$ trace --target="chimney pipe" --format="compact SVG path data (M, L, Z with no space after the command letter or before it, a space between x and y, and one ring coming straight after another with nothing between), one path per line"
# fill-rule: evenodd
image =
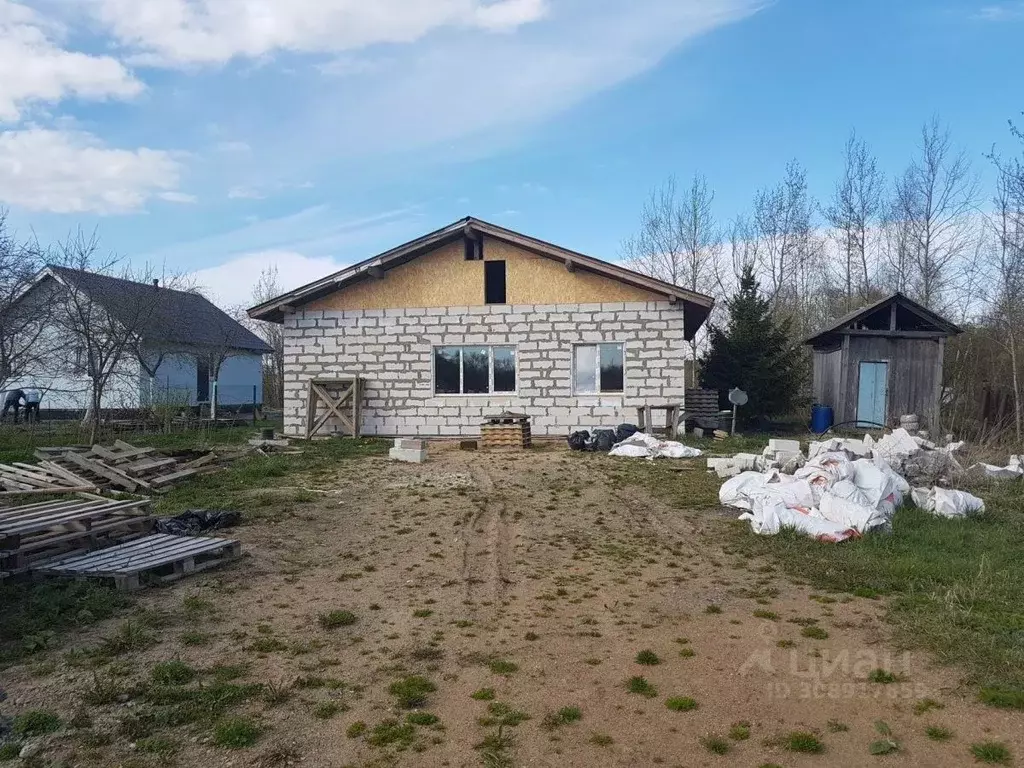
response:
M159 279L153 279L152 283L154 288L159 288Z

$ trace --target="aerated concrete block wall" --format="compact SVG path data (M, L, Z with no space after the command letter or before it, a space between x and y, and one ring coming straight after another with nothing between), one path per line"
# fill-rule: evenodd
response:
M684 363L690 351L684 339L683 306L667 302L536 305L502 305L463 307L330 311L299 311L285 318L284 426L286 434L305 435L307 380L336 375L360 375L365 381L361 429L364 435L415 436L476 436L482 416L507 409L530 415L534 435L565 435L578 428L612 427L621 422L637 422L636 406L681 404L684 396ZM433 347L452 345L513 345L517 351L517 392L513 394L467 395L435 395L433 391ZM623 394L575 395L572 382L573 345L616 341L624 344L625 381ZM330 434L338 425L333 418L319 434Z

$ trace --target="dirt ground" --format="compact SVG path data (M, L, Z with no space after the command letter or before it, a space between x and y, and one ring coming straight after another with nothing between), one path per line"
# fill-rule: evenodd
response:
M936 667L927 656L888 647L882 601L816 592L785 577L770 564L730 553L722 510L695 512L674 510L623 479L623 459L571 455L561 448L502 454L459 451L452 445L434 444L424 465L395 464L379 457L341 463L336 477L315 480L316 498L289 517L237 528L247 555L236 565L142 595L149 614L176 617L155 631L159 643L119 659L120 674L143 681L155 663L177 658L197 669L243 664L242 681L268 685L281 696L245 700L231 713L251 717L264 729L254 747L233 750L217 747L204 721L163 731L175 745L162 756L144 753L116 729L119 719L148 705L131 694L105 706L90 706L91 731L114 735L85 745L72 731L49 742L46 753L75 765L301 766L536 766L875 765L880 759L921 766L973 765L969 748L975 742L1002 741L1017 755L1024 754L1022 715L981 706L959 685L956 670ZM5 670L3 685L16 711L47 706L70 719L96 671L53 658ZM407 718L388 686L410 675L421 675L437 686L414 711L434 714L440 722L393 728L390 738L379 723ZM355 622L325 630L317 617L334 609L352 612ZM79 639L85 648L118 628L111 621ZM648 695L628 691L627 681L645 677ZM894 674L889 684L868 680L877 668ZM875 756L870 748L892 741L892 755ZM685 696L696 702L672 710L665 701ZM925 734L936 726L952 732L944 741ZM641 651L654 652L647 665L636 660Z

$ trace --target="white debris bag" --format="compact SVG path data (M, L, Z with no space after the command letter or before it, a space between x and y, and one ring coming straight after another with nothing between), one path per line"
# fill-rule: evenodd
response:
M985 506L983 500L967 492L943 488L936 486L930 489L924 488L914 488L912 492L912 499L916 506L937 516L948 518L961 518L985 512Z
M970 471L981 471L988 477L994 479L1018 479L1024 477L1024 457L1017 455L1011 455L1007 467L1000 467L985 463L979 463L970 467Z
M752 511L741 514L739 519L749 521L754 533L762 535L776 535L784 528L797 530L821 541L837 543L859 535L855 529L823 518L788 508L779 499L758 498Z
M698 449L689 447L677 441L665 440L660 440L648 434L636 432L625 440L613 446L608 455L613 456L639 458L692 458L699 457L702 452Z

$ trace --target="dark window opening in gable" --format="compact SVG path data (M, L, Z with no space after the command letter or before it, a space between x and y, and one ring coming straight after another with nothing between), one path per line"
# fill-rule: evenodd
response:
M506 304L506 261L484 261L485 293L485 304Z
M483 260L483 245L482 241L467 237L464 240L464 260L469 261Z

